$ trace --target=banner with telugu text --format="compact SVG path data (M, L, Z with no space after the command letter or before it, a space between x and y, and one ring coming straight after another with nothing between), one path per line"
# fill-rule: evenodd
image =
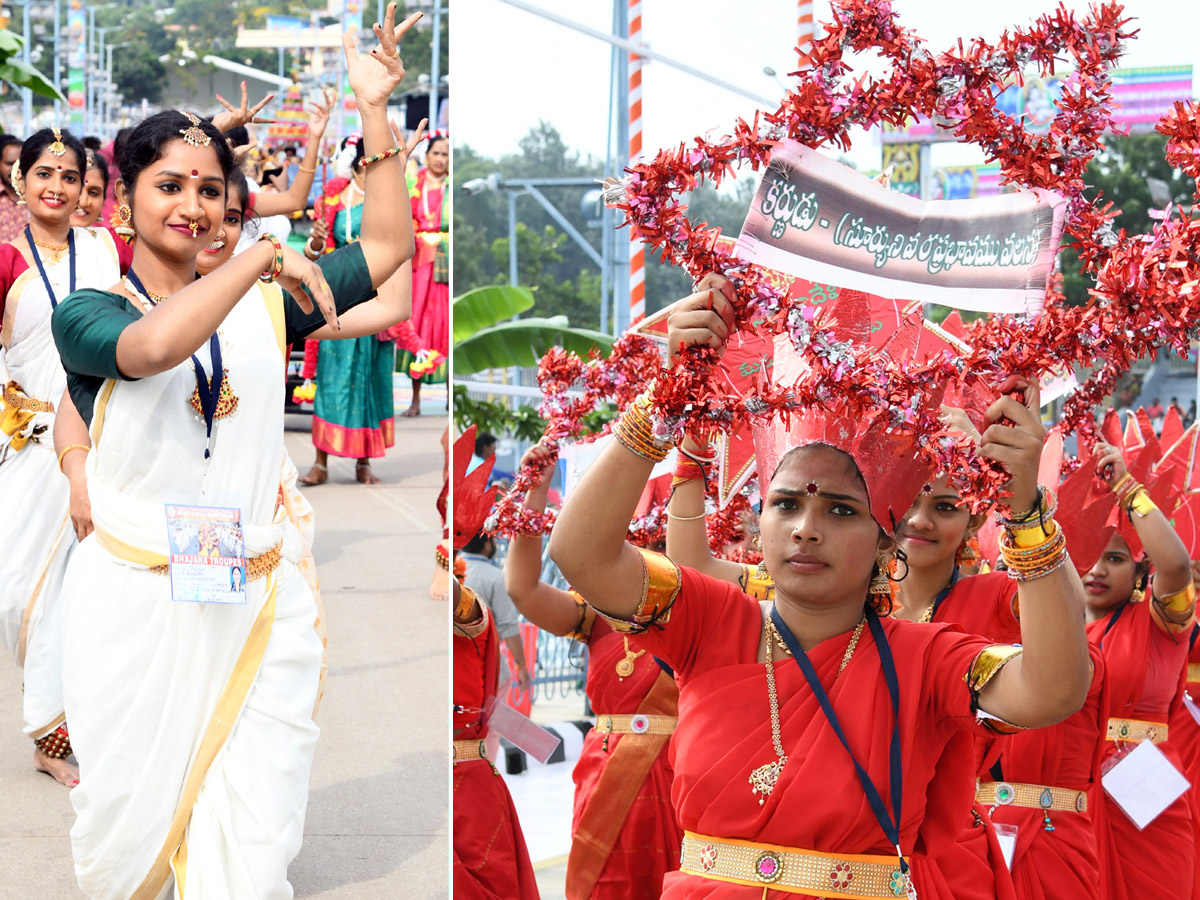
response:
M745 260L818 283L833 284L883 296L938 303L965 310L1011 313L1039 311L1063 229L1065 202L1061 196L1044 190L1025 190L997 196L953 201L923 201L883 188L879 183L798 143L787 141L777 146L759 184L737 244L737 255Z

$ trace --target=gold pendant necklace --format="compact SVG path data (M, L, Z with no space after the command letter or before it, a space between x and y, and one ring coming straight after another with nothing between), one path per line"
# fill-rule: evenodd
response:
M223 376L214 414L214 419L223 419L231 416L237 411L239 399L230 386L228 369L223 367ZM198 385L194 390L190 400L190 404L200 418L203 419L203 410ZM212 384L211 377L209 383L210 391Z
M156 294L147 290L143 293L137 289L129 278L125 277L122 282L128 292L135 297L140 297L146 300L151 307L153 307L166 300L168 295Z
M754 794L761 795L758 803L762 806L777 784L788 758L783 752L778 702L773 661L773 647L777 641L788 656L792 654L771 619L767 618L765 626L767 634L765 658L772 740L777 759L751 771L748 781ZM844 653L838 671L838 677L844 671L854 653L866 622L865 609L863 615L856 627Z
M646 652L644 649L640 651L634 651L630 649L628 636L623 636L625 657L616 663L615 668L616 673L621 681L630 676L634 673L634 661Z

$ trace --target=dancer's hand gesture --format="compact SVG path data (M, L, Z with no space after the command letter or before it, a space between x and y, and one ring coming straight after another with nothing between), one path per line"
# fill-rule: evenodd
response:
M307 259L302 255L286 247L283 250L283 267L276 280L280 287L290 293L305 314L314 311L314 302L321 312L326 322L336 331L341 329L333 296L320 267L313 261ZM308 292L303 291L302 287L306 287Z
M723 351L729 337L735 329L735 315L733 303L736 297L732 283L722 275L711 273L706 275L698 282L694 293L676 304L668 316L668 343L671 365L674 365L677 353L683 348L693 346L708 346Z
M308 132L310 137L319 140L325 133L335 101L335 96L328 89L322 89L322 96L324 103L313 102L309 104Z
M405 67L401 59L398 45L401 38L423 15L419 12L411 15L399 25L395 25L395 2L388 4L383 25L377 23L372 27L379 42L367 55L360 55L357 48L357 35L354 31L343 33L343 45L346 59L348 80L360 106L375 106L384 108L392 92L405 78Z
M1093 448L1092 452L1096 476L1106 482L1112 488L1126 476L1127 470L1121 450L1101 440Z
M389 124L397 146L404 146L406 157L411 157L412 153L423 139L428 121L427 117L423 118L414 132L406 139L402 128L394 121L389 119Z
M236 109L219 94L215 95L218 102L225 107L226 112L215 115L212 120L214 126L220 131L225 132L242 125L253 124L272 124L274 120L265 118L258 118L258 113L275 97L273 93L266 96L252 107L248 106L248 96L246 82L241 81L241 105Z

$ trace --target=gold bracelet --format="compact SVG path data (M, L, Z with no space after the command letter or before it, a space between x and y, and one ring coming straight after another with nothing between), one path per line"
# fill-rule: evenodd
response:
M477 599L477 595L470 587L460 583L460 600L455 610L455 617L462 621L469 614Z
M1124 500L1123 506L1131 513L1136 513L1139 518L1144 518L1158 508L1143 485L1138 485Z
M1165 609L1177 613L1190 613L1195 606L1196 598L1196 591L1193 583L1189 582L1184 588L1171 594L1163 596L1159 601Z
M616 440L633 453L653 462L661 462L670 453L671 445L654 437L650 417L651 398L648 392L637 397L618 418L612 428L612 433Z
M302 165L298 165L298 171L304 173L311 174L315 174L316 170L316 167L307 168Z
M707 513L702 513L698 515L690 516L680 516L667 512L668 518L680 521L693 521L706 518Z
M89 453L90 449L90 446L81 444L70 444L58 454L58 466L61 473L65 474L63 467L64 456L73 450L79 449Z

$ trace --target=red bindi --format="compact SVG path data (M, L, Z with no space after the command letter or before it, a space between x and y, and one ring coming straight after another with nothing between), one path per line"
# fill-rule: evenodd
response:
M819 488L818 484L814 481L810 481L806 486L805 490L807 494L814 495L819 492Z
M197 178L198 176L198 171L194 169L191 172L191 177L193 178Z

